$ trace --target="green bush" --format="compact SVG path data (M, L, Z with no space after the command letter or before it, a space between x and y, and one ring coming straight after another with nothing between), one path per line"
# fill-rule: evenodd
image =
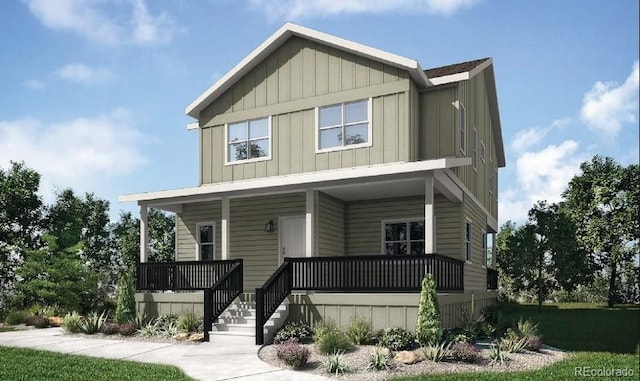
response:
M154 337L161 336L162 334L162 327L158 320L155 322L150 322L143 326L138 330L139 335L145 337Z
M120 335L125 336L131 336L135 334L138 330L138 327L136 323L132 322L124 322L126 323L121 323L120 322L118 332L119 330Z
M52 306L47 306L43 307L38 310L37 315L43 316L48 318L56 316L59 316L60 312L61 311L59 306L57 305L50 305Z
M9 313L6 318L5 321L7 324L12 325L22 324L26 322L27 318L30 316L28 312L27 311L23 311L19 310L21 311L14 311Z
M81 332L81 323L83 318L78 313L74 311L75 312L68 313L64 316L62 324L62 328L69 333L76 333Z
M343 351L336 351L331 355L329 356L325 364L325 368L328 373L334 374L337 376L346 373L348 370L348 365L345 360Z
M118 283L118 295L115 315L115 319L118 323L122 323L133 320L136 316L135 289L133 283L133 277L130 270L126 270L120 277Z
M442 337L442 328L436 289L434 280L432 274L426 274L422 281L422 287L418 311L416 326L416 335L417 339L420 344L435 344L439 342Z
M322 336L316 337L315 343L318 351L323 354L327 354L339 351L343 352L352 349L352 344L350 340L343 331L337 330L326 331Z
M382 335L379 339L378 344L382 347L388 348L393 351L397 351L411 349L415 347L416 341L414 335L410 332L404 329L397 327L388 328L383 331Z
M170 313L170 314L161 315L156 318L155 321L160 327L163 327L167 325L172 323L177 324L178 319L178 315Z
M160 331L160 336L168 338L171 338L177 335L179 331L177 325L177 323L173 322L169 322L171 323L168 323L163 326L162 327Z
M278 331L274 337L274 344L278 344L293 340L297 342L309 342L313 336L314 332L308 325L302 322L288 322L283 328Z
M390 370L394 368L394 365L391 358L390 352L384 348L376 347L370 355L368 364L367 369L379 371L384 370Z
M334 320L330 319L326 319L315 325L313 330L314 332L314 340L316 341L320 339L325 335L331 332L339 331L339 328Z
M517 333L513 330L509 329L504 337L500 340L499 344L500 350L510 353L518 353L522 352L526 349L527 339L526 337L522 337Z
M350 322L349 326L346 331L346 334L353 343L357 345L367 344L372 341L372 329L370 323L364 319L357 316L355 316Z
M80 331L86 334L95 334L99 331L106 320L106 311L99 315L94 312L85 318L81 319L80 326Z
M452 343L449 349L448 357L453 360L458 361L470 363L474 363L480 359L479 351L472 344L465 342L460 341Z
M198 332L199 328L203 325L203 318L199 316L192 312L188 312L179 316L177 322L177 326L178 330L190 333L193 332Z
M38 315L34 315L36 316L33 316L31 321L32 325L36 328L46 328L50 326L49 319L46 317Z
M276 354L278 359L279 359L287 365L294 368L298 368L304 365L308 360L310 356L310 352L308 348L301 344L295 341L291 340L277 345L276 350Z

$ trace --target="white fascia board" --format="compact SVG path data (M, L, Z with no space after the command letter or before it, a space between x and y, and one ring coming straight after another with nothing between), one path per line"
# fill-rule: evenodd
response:
M280 46L292 35L296 35L368 58L408 70L414 78L422 78L417 72L422 72L417 61L344 39L291 23L287 23L260 45L189 105L185 110L186 114L198 119L200 111L228 89L239 79Z
M199 127L199 122L195 122L191 123L188 123L187 126L187 130L191 130L198 129Z
M219 183L189 188L125 195L117 197L119 202L137 202L141 203L192 196L221 194L228 195L238 192L249 190L258 193L262 190L282 187L303 186L307 187L324 183L345 180L354 180L366 178L392 175L417 173L463 166L471 165L471 158L456 158L452 157L439 159L415 162L386 164L364 167L330 170L272 177Z
M470 79L470 77L469 72L462 72L458 73L444 76L430 78L431 83L434 85L439 85L466 80Z
M492 58L489 58L468 72L469 74L469 78L473 78L476 75L480 73L485 69L490 66L493 62Z

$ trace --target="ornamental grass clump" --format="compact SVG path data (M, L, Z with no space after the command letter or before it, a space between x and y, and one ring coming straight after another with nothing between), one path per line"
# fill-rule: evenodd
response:
M90 315L81 319L80 324L80 332L87 334L95 334L99 331L106 320L107 316L106 315L106 310L100 315L94 312Z
M192 312L187 313L183 314L178 317L177 326L178 330L189 333L198 332L203 325L203 318Z
M68 333L77 333L82 331L80 325L82 321L82 316L77 313L75 311L66 314L63 319L62 326L63 330Z
M444 360L449 356L449 351L452 343L443 342L439 344L430 344L422 348L423 353L426 359L428 359L434 362L440 362Z
M416 325L416 338L421 345L436 344L441 340L443 331L441 321L434 278L431 274L426 274L422 281L422 287Z
M371 323L364 319L356 315L354 318L352 318L346 332L347 337L356 345L361 345L366 344L372 341L372 330Z
M331 355L330 355L325 363L325 368L328 373L338 376L347 372L349 368L344 355L344 351L336 351Z
M276 350L277 358L287 365L295 369L300 367L307 363L310 356L310 352L308 348L301 344L293 340L289 340L277 345Z
M384 370L392 370L394 367L389 350L379 347L375 347L370 355L368 364L367 369L379 371Z

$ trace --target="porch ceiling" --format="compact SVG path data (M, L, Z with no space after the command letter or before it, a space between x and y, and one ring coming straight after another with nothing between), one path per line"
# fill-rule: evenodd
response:
M425 189L425 181L423 176L422 178L404 179L389 181L365 182L354 184L321 188L319 190L336 198L346 201L364 200L411 196L424 195Z

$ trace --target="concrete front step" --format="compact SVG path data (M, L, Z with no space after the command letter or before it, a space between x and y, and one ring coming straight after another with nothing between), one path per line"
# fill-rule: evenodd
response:
M220 316L210 332L210 341L215 343L226 344L255 344L255 332L256 316L255 303L236 300ZM285 304L281 304L271 317L265 324L264 329L266 342L270 341L277 329L281 327L288 315L288 306Z

